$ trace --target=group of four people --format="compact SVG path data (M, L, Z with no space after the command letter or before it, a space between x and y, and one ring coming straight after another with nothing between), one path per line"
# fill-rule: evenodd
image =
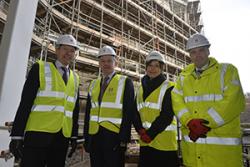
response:
M139 89L135 90L131 79L114 71L117 64L117 55L112 47L106 46L100 49L98 56L101 76L94 80L89 85L84 124L84 149L90 153L91 167L122 167L125 163L125 152L131 136L131 125L133 124L140 137L140 146L139 167L158 167L163 166L176 167L180 165L179 158L177 154L177 119L181 125L181 151L184 165L189 167L204 166L210 167L225 166L242 166L240 121L239 117L245 106L245 101L237 70L232 64L220 64L213 58L209 58L209 51L210 43L202 34L195 34L188 39L186 47L192 61L180 74L175 83L168 81L164 74L165 62L164 56L159 51L151 51L146 58L146 75L142 77ZM78 127L79 101L79 79L75 72L69 69L69 64L74 58L75 52L78 48L76 40L70 35L63 35L58 38L56 50L57 60L53 63L44 62L40 61L33 65L25 83L20 104L15 118L11 135L10 150L17 158L22 158L21 165L27 167L64 166L69 142L72 146L68 156L75 152Z

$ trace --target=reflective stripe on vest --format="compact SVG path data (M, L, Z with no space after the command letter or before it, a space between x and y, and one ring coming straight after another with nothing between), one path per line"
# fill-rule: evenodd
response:
M95 134L99 131L99 126L101 126L107 129L116 133L119 133L122 120L122 112L123 102L122 102L125 85L126 76L121 76L123 75L116 74L111 80L104 94L101 102L99 104L98 98L100 91L100 82L101 84L100 78L97 79L93 81L92 82L89 88L89 94L91 97L91 105L89 125L89 134Z
M122 104L120 103L121 104L117 103L107 102L102 102L101 107L107 108L122 109ZM95 108L99 107L99 103L97 102L92 102L91 104L91 108Z
M165 128L165 131L176 131L177 129L177 125L170 124L170 125ZM143 126L145 129L149 129L151 127L151 123L149 122L143 122Z
M227 68L228 64L222 64L222 67L220 77L221 90L223 93L225 88L224 87L224 78Z
M200 138L194 143L203 144L209 144L224 145L240 145L241 143L241 139L239 138L231 138L215 137L208 137L204 138ZM189 137L190 136L184 136L183 140L187 142L189 142L193 143Z
M124 82L126 78L125 76L121 76L118 83L118 87L116 95L116 99L114 103L110 102L103 102L101 103L101 107L107 108L122 109L121 96L122 98L123 88L125 84L125 82ZM93 102L92 100L91 106L92 104L91 108L93 109L97 107L99 107L99 103L97 102ZM90 95L92 95L92 91L94 87L96 82L94 82L91 86L90 91Z
M211 107L208 111L208 113L214 120L218 125L219 126L224 124L224 120L222 118L218 113L217 111L212 108Z
M180 77L180 81L181 87L183 87L184 81L184 76L181 75Z
M208 101L218 101L223 99L223 96L219 94L204 94L206 95L196 96L186 96L184 99L185 103L192 102Z
M65 98L66 95L65 92L61 92L53 91L52 88L52 73L50 68L50 64L46 62L44 65L45 79L45 90L38 91L37 96L38 97L48 97L61 98ZM46 112L52 111L56 111L64 113L65 116L72 118L72 112L70 111L64 111L64 106L60 106L42 105L33 105L31 111L48 111ZM74 77L75 92L75 96L74 97L68 96L66 97L66 101L68 102L75 103L77 96L78 87L77 84L77 78L75 73L73 73Z
M74 82L75 88L74 86L75 90L75 96L73 98L69 96L65 99L67 99L67 101L74 102L77 100L78 92L78 84L80 83L77 82L78 78L75 72L72 72L74 76Z
M51 97L60 98L64 98L66 96L64 92L50 91L46 90L44 91L40 91L37 93L37 97ZM68 102L72 102L73 103L75 102L77 97L75 97L67 96L66 99Z
M96 80L94 80L90 87L89 92L90 98L92 95L92 91L96 83Z
M56 67L51 63L39 61L39 77L40 85L29 116L25 129L25 131L38 131L42 132L55 133L62 130L62 134L66 137L70 137L72 134L73 121L72 119L73 115L73 111L77 100L79 80L77 74L70 70L70 73L67 85L65 85L61 75L58 71Z
M177 118L178 116L179 120L182 116L184 114L188 112L188 109L186 108L183 109L178 112Z
M72 118L73 113L71 112L73 111L69 111L65 110L67 111L64 110L64 106L60 106L46 105L34 105L31 110L34 111L44 112L55 111L64 113L66 117L68 117Z
M192 102L209 101L219 101L223 99L223 95L221 94L204 94L206 95L196 96L188 96L184 97L184 99L185 103ZM221 68L220 78L221 92L224 92L225 88L224 87L224 78L227 68L228 65L226 64L222 64L222 70Z
M144 103L143 96L143 90L142 86L140 86L137 97L137 107L141 118L142 124L145 129L149 129L152 125L153 123L160 114L162 107L163 99L167 89L171 86L172 86L171 82L165 81L157 88L146 98ZM140 146L146 146L154 148L158 150L165 151L170 151L177 150L177 130L176 119L174 118L171 123L171 124L165 127L165 129L158 133L154 139L150 143L146 143L141 140L139 140Z
M90 120L93 121L98 122L98 123L106 121L111 122L115 124L121 124L122 119L120 118L114 118L102 117L94 116L90 116Z
M221 94L203 94L205 95L195 96L185 96L184 99L185 103L194 102L212 101L218 101L223 100L223 95ZM216 111L212 109L210 109L209 108L208 113L215 121L218 125L222 125L224 122L224 121ZM227 88L224 87L224 79L228 64L222 64L222 67L220 75L220 86L221 92L225 92L223 91ZM182 109L182 110L178 112L178 118L180 119L182 115L189 111L186 109ZM184 80L183 76L179 79L181 79L181 84L183 87L183 80ZM174 90L174 92L180 94L178 90Z
M179 90L175 88L173 88L172 92L173 90L173 92L182 96L183 96L183 91L181 90Z
M45 90L51 91L52 89L52 80L51 73L50 64L49 63L45 63L45 68L44 66L45 70L45 84L46 82L45 86Z
M141 102L143 103L139 103L137 106L138 110L139 110L145 107L149 108L156 109L160 110L161 108L160 109L161 106L158 101L158 103L145 102Z
M159 110L161 109L161 106L164 95L168 86L168 82L166 81L165 80L161 88L157 103L147 102L142 102L137 105L137 107L138 111L145 107Z

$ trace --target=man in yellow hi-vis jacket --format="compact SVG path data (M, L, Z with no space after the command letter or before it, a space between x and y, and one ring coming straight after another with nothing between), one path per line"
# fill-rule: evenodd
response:
M242 89L237 69L231 64L219 63L212 57L209 58L209 50L210 44L205 36L198 34L194 34L188 39L186 49L190 53L190 57L193 63L189 65L182 71L172 92L172 99L174 111L180 121L181 125L182 141L181 146L184 164L186 167L216 167L220 166L235 167L242 167L242 150L240 124L240 113L245 109L245 98Z
M20 103L15 118L11 135L10 150L16 158L22 158L21 165L23 167L40 167L51 166L64 167L68 146L70 141L72 149L70 155L75 151L77 145L78 127L79 99L78 91L79 83L79 77L74 71L70 70L69 65L75 57L75 52L78 48L76 39L71 35L61 35L58 39L56 44L56 56L57 60L54 62L49 62L39 61L32 66L24 86Z

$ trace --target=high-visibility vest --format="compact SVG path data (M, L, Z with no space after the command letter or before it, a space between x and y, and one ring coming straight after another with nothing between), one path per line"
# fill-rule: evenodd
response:
M91 98L91 108L90 112L89 129L89 134L95 134L99 131L99 126L105 127L107 129L116 133L119 133L122 119L123 96L124 93L126 76L115 74L115 75L111 80L108 85L103 95L101 102L99 106L98 100L100 89L101 78L95 79L97 80L92 81L89 87L89 94Z
M79 79L76 73L70 70L70 75L66 86L64 82L61 75L54 65L53 63L39 61L39 74L40 86L38 90L37 95L34 101L26 126L26 131L35 131L44 132L55 133L62 129L63 135L66 137L70 137L72 132L72 122L73 112L75 105L77 97L79 84Z
M143 126L145 129L149 129L151 125L160 114L162 106L163 99L166 91L169 87L173 86L174 84L165 80L160 86L156 89L143 101L143 89L141 85L137 94L137 108L140 114L140 116ZM140 145L143 146L147 146L152 147L159 150L166 151L176 151L177 149L177 139L176 141L177 133L177 126L176 119L174 118L170 125L165 128L165 130L158 134L154 139L154 140L149 143L144 143L144 142L140 140Z
M194 72L195 68L194 64L187 66L180 75L175 87L172 92L172 99L174 111L181 123L182 139L181 145L184 164L185 166L200 167L213 167L224 166L231 167L242 166L242 149L241 142L240 119L240 113L244 111L245 103L245 98L241 86L237 70L232 64L220 64L213 58L209 58L209 64L208 69L203 72L199 77ZM207 126L211 127L211 131L208 132L206 138L199 138L195 143L191 141L189 137L188 138L189 131L187 124L192 118L198 118L210 121Z

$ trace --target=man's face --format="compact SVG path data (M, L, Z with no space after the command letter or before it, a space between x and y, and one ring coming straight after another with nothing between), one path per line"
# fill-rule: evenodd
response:
M57 60L61 62L62 64L66 66L70 64L73 59L74 61L75 55L75 51L77 50L73 47L68 45L62 45L58 48L56 48L56 50Z
M162 71L160 66L160 62L156 60L152 60L154 61L151 61L148 65L146 69L146 73L150 78L151 79L155 78L156 77L161 74Z
M196 67L200 68L207 64L209 60L208 61L209 51L207 47L200 47L192 49L189 51L191 60L195 65Z
M114 56L110 55L103 55L105 56L101 56L99 59L99 67L100 67L102 72L105 76L111 74L114 70L117 64L117 62Z

